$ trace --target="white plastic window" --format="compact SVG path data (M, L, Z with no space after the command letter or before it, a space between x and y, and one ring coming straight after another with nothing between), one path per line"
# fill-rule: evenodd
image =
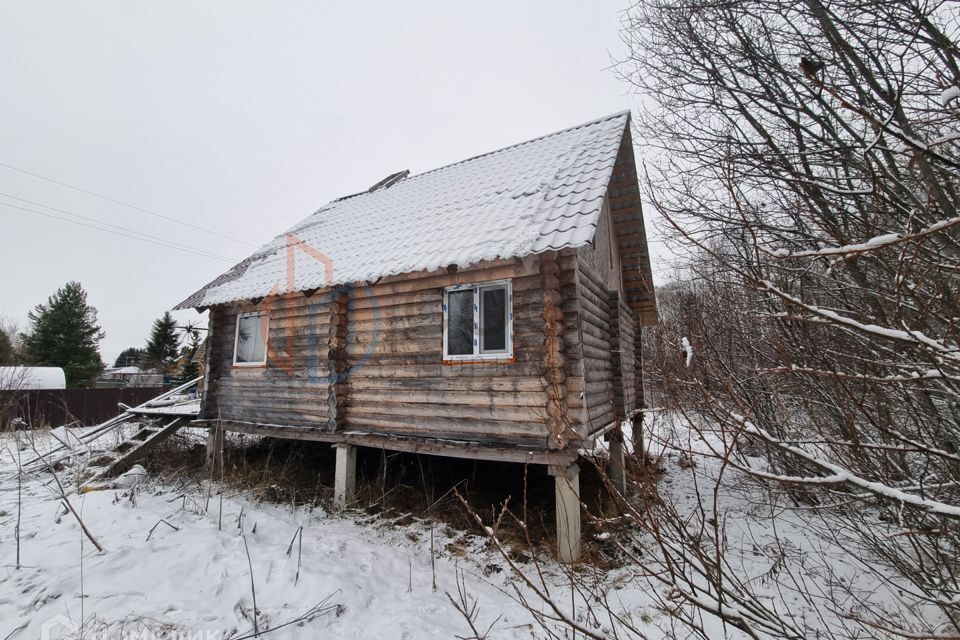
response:
M269 317L268 313L245 313L238 316L235 341L234 364L238 366L266 365L266 351Z
M512 357L512 289L510 281L499 281L479 284L462 285L446 288L444 292L444 328L443 333L444 359L456 361L483 360L494 360Z

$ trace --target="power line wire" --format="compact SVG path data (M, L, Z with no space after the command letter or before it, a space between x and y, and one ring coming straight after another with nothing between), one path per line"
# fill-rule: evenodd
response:
M102 231L156 245L165 247L190 253L204 257L207 257L232 263L236 261L218 255L200 252L189 247L167 243L166 241L159 242L142 237L89 224L68 218L64 218L43 212L11 204L4 202L0 202L0 206L4 206L10 208L39 215L56 220L62 221L97 230Z
M9 194L0 191L0 196L2 196L54 211L71 216L90 221L96 224L156 240L169 245L188 249L196 253L206 255L224 260L230 260L230 259L200 248L192 247L176 241L169 240L165 238L142 232L130 228L104 221L88 216L80 214Z
M255 248L256 245L228 235L190 223L156 212L106 196L33 172L0 161L0 166L67 188L119 205L123 206L179 224L210 234Z
M10 208L42 216L56 220L62 221L132 239L164 247L182 251L203 257L211 258L232 263L235 261L225 257L195 249L187 246L169 242L164 240L158 241L152 240L138 235L134 235L66 218L0 201L0 206L4 206Z

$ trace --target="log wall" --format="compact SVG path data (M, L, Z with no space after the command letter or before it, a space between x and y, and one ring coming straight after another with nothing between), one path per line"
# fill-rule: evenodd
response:
M585 421L587 433L606 426L614 420L615 385L613 351L616 346L612 335L613 327L608 306L608 291L603 278L587 260L578 260L576 295L579 312L584 387Z
M638 311L631 308L625 284L628 270L622 262L619 231L607 199L602 209L593 243L577 249L577 286L579 322L583 333L581 367L586 390L584 399L586 432L592 432L620 419L642 405L642 381L638 362L642 355L637 321Z
M211 382L201 418L329 428L337 416L332 398L336 398L335 379L329 365L332 291L325 290L308 297L301 294L268 299L257 305L251 303L211 308L210 369ZM239 313L268 311L270 315L267 343L267 362L265 366L233 366L236 324Z
M348 432L465 440L489 444L513 444L558 449L577 441L582 432L583 393L575 293L560 286L561 277L576 277L576 258L571 252L523 260L492 261L465 270L453 269L385 278L377 283L253 303L219 306L211 310L210 385L201 418ZM481 282L511 279L513 357L487 362L444 363L442 341L444 287ZM236 321L240 312L270 311L267 364L261 367L233 366Z
M577 252L567 251L521 260L492 261L467 269L453 269L385 278L376 283L237 305L219 306L211 310L210 382L202 418L343 432L463 440L493 445L514 444L556 450L577 446L582 438L636 408L635 325L630 310L617 291L609 291L605 277ZM442 349L444 287L505 279L512 281L512 329L514 354L509 360L444 364ZM237 314L255 311L270 312L267 365L256 367L232 365Z
M625 411L629 413L643 406L642 398L637 395L637 388L642 388L642 375L636 355L642 347L639 333L641 329L637 324L634 313L624 298L620 296L619 303L620 321L619 325L620 345L622 357L622 374Z
M605 289L613 291L623 291L623 276L621 265L620 252L611 214L606 200L605 200L599 217L593 242L581 248L578 252L579 259L589 265L597 275Z
M620 292L609 292L608 307L612 324L612 340L615 347L612 352L614 359L614 411L618 420L623 418L638 407L636 391L637 381L637 371L635 353L636 326L632 312Z
M556 365L564 367L562 340L551 343L548 360L544 310L561 302L550 287L556 278L552 264L538 259L498 261L454 272L443 271L386 279L379 283L351 291L346 350L351 367L347 381L347 426L349 430L551 447L546 420L572 408L548 398L547 370ZM511 278L513 299L513 357L510 361L443 364L442 341L442 305L444 288L456 284L478 283ZM578 409L580 385L577 380L563 380L563 392L576 397L573 409Z

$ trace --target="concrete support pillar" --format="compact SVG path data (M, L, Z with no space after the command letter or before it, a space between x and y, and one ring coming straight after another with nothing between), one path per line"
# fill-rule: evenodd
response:
M610 433L608 443L609 458L608 477L615 490L622 496L626 496L627 487L623 435L619 428Z
M333 505L335 510L342 510L355 499L356 479L356 447L345 443L334 444L336 451L335 488Z
M639 463L642 464L646 461L646 452L644 434L644 413L640 412L633 416L632 423L634 456Z
M212 479L219 479L223 471L223 462L224 432L221 424L217 423L208 429L208 436L206 450L206 464L208 476Z
M579 478L579 467L575 464L563 467L550 467L549 472L555 479L556 521L557 537L557 550L558 560L565 563L573 563L578 561L580 557L581 533L581 512Z

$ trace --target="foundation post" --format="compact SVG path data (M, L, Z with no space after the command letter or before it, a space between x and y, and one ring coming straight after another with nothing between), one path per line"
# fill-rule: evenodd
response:
M609 466L608 473L609 479L614 488L620 495L625 497L627 492L624 445L622 432L619 427L610 432L608 441L609 461Z
M644 412L638 412L631 420L632 424L634 456L639 464L642 465L646 462L646 455L644 433Z
M217 423L208 429L208 436L206 448L206 462L207 470L211 479L219 479L222 474L223 468L224 429L218 420Z
M333 507L338 511L343 509L354 500L356 485L356 447L345 443L334 444L336 451L335 488Z
M557 557L560 562L573 563L579 561L581 540L581 512L579 478L579 467L575 464L561 467L551 466L548 471L555 479L556 520L557 538Z

